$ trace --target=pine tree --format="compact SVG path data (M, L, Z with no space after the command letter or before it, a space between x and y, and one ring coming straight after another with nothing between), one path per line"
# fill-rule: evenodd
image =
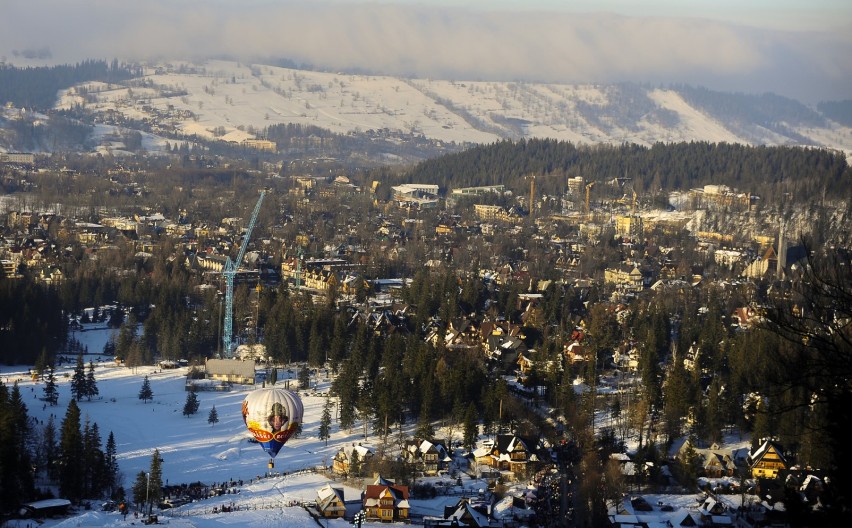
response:
M73 501L80 499L84 496L83 482L84 474L83 440L80 422L80 410L75 399L71 399L61 426L59 468L59 489L63 497Z
M144 378L142 386L139 393L138 398L142 400L146 403L150 400L153 400L153 393L150 384L150 382L147 375Z
M300 369L298 373L298 378L299 388L303 390L310 388L310 371L306 362Z
M190 390L187 394L187 396L183 410L183 416L190 416L196 414L199 408L200 403L194 390Z
M24 403L17 382L13 386L10 392L4 384L0 383L0 437L0 473L0 507L6 512L16 507L24 500L33 496L34 488L28 444L30 437L29 431L30 427L26 407Z
M162 497L162 489L163 485L162 480L162 465L163 460L160 456L159 450L155 449L152 455L149 473L150 479L147 485L148 487L148 499L147 503L149 514L151 509L152 504L159 502Z
M463 444L468 451L472 452L476 444L478 437L478 427L477 412L474 404L470 402L465 412L464 419Z
M86 379L85 388L86 390L85 395L90 402L93 397L98 396L99 391L95 377L95 368L93 362L90 361L87 372Z
M55 422L52 413L48 418L46 423L42 431L41 441L37 450L39 463L40 467L46 471L47 475L50 479L57 479L58 460L57 456L59 451L56 434L57 434Z
M113 432L111 431L108 436L104 458L105 469L104 480L104 489L109 497L117 499L116 490L119 478L119 468L117 460L117 447Z
M133 503L137 505L137 509L142 509L145 505L149 495L148 496L149 486L148 473L141 471L137 475L132 487Z
M44 396L44 400L53 406L57 405L59 397L56 382L55 374L53 365L49 365L47 369L47 373L45 385L43 389Z
M332 404L330 397L326 396L326 400L323 409L319 430L319 438L325 442L325 445L328 445L328 440L330 436L331 426L331 412Z
M350 460L349 467L349 477L357 477L361 475L361 469L362 461L360 460L360 456L357 450L353 448Z
M46 348L42 348L41 353L37 359L34 365L34 370L40 379L42 378L46 369L50 363L47 356L47 352Z
M270 375L268 381L269 385L273 386L277 383L277 379L278 375L277 372L278 368L274 367L270 369Z
M84 480L84 489L86 496L100 496L104 489L105 461L105 456L101 448L101 440L99 430L97 423L90 424L88 417L84 422L83 433Z
M207 420L209 424L214 425L219 422L218 413L216 409L215 404L211 409L208 415L208 419Z
M70 390L73 398L79 402L86 396L86 374L82 354L78 354L75 367L73 373L70 384Z

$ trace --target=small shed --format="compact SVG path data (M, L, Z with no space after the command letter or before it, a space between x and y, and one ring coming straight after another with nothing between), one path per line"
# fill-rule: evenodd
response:
M48 499L27 503L22 506L19 513L22 517L41 518L66 515L71 505L71 500L54 498L56 499Z

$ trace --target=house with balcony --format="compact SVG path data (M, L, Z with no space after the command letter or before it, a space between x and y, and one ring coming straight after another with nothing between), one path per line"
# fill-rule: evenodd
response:
M380 474L372 484L368 485L366 489L362 494L362 508L368 521L393 522L408 522L410 510L409 497L409 490L407 486L397 485L392 481L385 479Z
M343 489L341 488L335 488L328 484L317 491L317 510L322 517L327 519L332 518L343 518L346 512Z
M778 478L780 472L785 471L789 469L789 464L780 445L772 440L766 440L756 449L748 455L748 461L753 478L764 478L773 479Z
M402 454L404 459L408 462L416 465L422 470L425 475L432 476L440 474L447 470L451 461L448 451L443 443L426 440L413 440L415 441L407 442Z
M339 475L349 475L354 469L358 469L357 473L361 469L352 467L357 458L357 464L361 465L374 456L374 452L372 448L367 446L353 444L352 446L345 446L340 448L333 458L332 467L333 472Z

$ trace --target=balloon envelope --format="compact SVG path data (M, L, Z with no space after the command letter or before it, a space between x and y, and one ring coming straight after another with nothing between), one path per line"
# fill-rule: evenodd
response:
M243 417L246 427L269 455L274 458L285 443L298 430L303 418L303 405L298 395L291 391L284 389L271 387L253 390L246 397L243 403L242 410Z

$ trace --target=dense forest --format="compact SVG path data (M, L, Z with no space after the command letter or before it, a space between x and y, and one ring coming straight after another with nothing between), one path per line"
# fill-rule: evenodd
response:
M7 65L0 65L0 103L11 103L16 107L44 111L52 109L56 102L58 92L79 83L89 81L117 82L140 76L140 70L118 62L115 58L111 63L100 60L88 60L72 65L61 65L46 67L30 67L20 68Z
M688 190L709 184L726 185L739 192L751 192L765 201L779 201L787 195L802 204L825 199L850 200L852 173L843 154L826 150L791 147L748 146L737 144L701 142L662 144L646 147L633 144L584 146L554 140L534 139L517 141L504 141L425 161L403 174L403 181L438 184L444 192L454 188L501 184L521 195L526 195L529 184L525 176L536 175L536 189L545 194L560 195L565 192L568 177L581 176L587 181L608 181L628 177L634 190L644 194Z

